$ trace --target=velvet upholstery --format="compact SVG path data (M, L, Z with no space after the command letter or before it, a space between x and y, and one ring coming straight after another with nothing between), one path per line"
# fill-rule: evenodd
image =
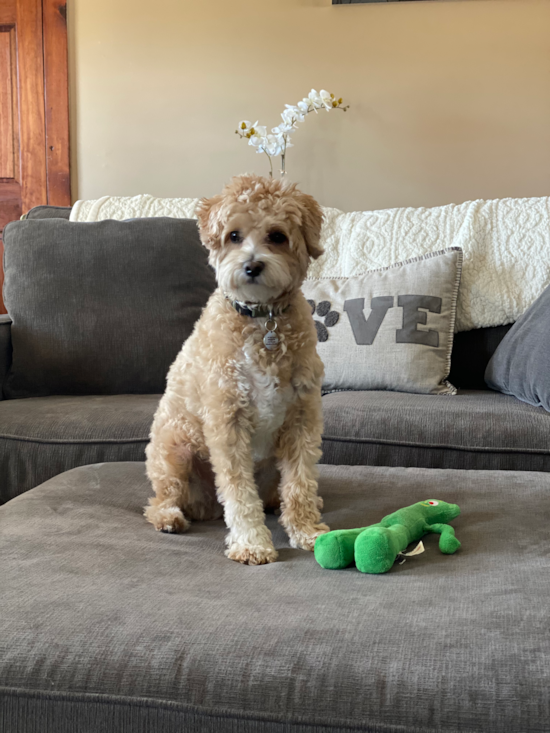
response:
M550 413L550 288L549 286L533 304L516 322L499 345L487 366L485 377L488 386L537 407L542 407Z
M141 463L113 463L74 469L0 507L0 730L9 733L143 733L147 732L304 733L367 731L371 733L406 733L456 731L463 733L539 733L547 729L550 711L550 628L548 542L550 477L542 473L433 470L321 466L320 492L325 501L324 517L333 528L367 526L396 509L430 497L460 504L462 515L453 522L463 547L453 557L440 554L437 534L425 537L426 552L380 576L366 576L352 567L341 571L322 570L310 552L292 549L275 516L268 517L280 561L268 566L247 567L224 558L224 521L194 523L186 535L156 533L141 514L151 490Z
M4 230L4 301L11 318L12 363L4 387L4 394L10 398L66 394L114 394L163 392L168 369L193 327L215 286L214 273L207 263L207 253L200 242L196 221L160 218L78 224L58 218L12 222Z
M41 219L60 218L69 220L72 207L68 207L47 205L38 205L29 210L23 218L28 220L37 219Z
M107 461L144 461L150 428L160 395L112 395L108 396L58 396L0 401L0 504L17 496L58 474L77 466Z
M323 398L324 428L322 462L326 464L412 466L434 468L526 470L550 471L550 415L543 410L495 392L461 392L457 397L430 396L387 392L344 392L327 395ZM102 396L59 396L0 401L0 503L16 496L59 473L78 466L101 461L143 461L153 416L161 395L106 395Z
M0 314L0 400L3 400L2 385L8 373L11 363L12 350L11 341L11 318L5 314Z
M322 462L331 464L409 466L432 468L525 470L550 471L550 415L543 409L527 405L514 398L490 391L463 391L456 396L440 396L405 394L393 392L338 392L323 397L324 427Z

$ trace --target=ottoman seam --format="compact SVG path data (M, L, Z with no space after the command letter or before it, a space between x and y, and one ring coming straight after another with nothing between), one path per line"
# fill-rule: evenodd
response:
M128 707L154 708L163 708L169 711L189 713L204 717L265 722L269 722L315 728L326 728L329 732L335 729L335 724L339 728L351 730L365 731L365 722L349 722L344 719L335 719L331 723L313 722L298 716L288 718L278 714L241 712L224 709L217 710L186 703L151 697L137 697L112 695L107 693L67 692L44 690L32 690L0 686L0 694L16 698L49 700L65 702L96 702L100 704L110 704ZM430 728L407 727L383 723L379 724L374 723L370 728L378 733L439 733L438 729ZM447 729L448 733L458 733L457 729L453 730Z

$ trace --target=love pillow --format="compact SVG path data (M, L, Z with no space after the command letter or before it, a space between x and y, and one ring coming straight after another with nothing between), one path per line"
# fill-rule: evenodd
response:
M391 390L425 394L456 394L456 389L446 380L449 373L455 325L456 309L463 257L461 248L453 247L381 269L348 278L305 280L302 289L311 306L318 335L318 352L325 365L324 390Z

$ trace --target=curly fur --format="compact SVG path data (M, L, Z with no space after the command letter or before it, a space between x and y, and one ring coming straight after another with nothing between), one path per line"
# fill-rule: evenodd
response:
M159 530L169 532L185 531L190 519L210 519L224 515L228 531L226 556L241 563L260 564L275 561L277 554L265 523L264 508L274 508L280 501L281 519L293 546L312 550L316 537L329 529L321 521L316 466L319 458L322 428L321 390L323 367L316 350L316 334L310 308L300 290L310 260L323 254L319 242L323 214L315 200L288 183L247 175L233 178L220 195L201 201L198 212L201 239L209 251L209 261L216 271L218 285L191 334L169 371L166 390L156 412L147 449L147 472L156 493L145 510L146 518ZM266 318L239 315L230 300L271 305L276 315L280 345L272 352L263 345ZM265 267L259 276L250 278L244 268L253 261ZM273 231L285 241L273 243ZM238 232L240 241L233 242L231 232Z

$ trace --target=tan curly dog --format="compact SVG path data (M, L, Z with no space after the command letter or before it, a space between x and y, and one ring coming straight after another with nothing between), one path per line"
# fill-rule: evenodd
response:
M179 533L188 527L188 519L212 519L223 515L229 529L226 554L232 560L254 565L272 562L278 557L265 522L264 508L281 505L280 519L294 547L312 550L317 536L329 530L320 517L322 502L317 493L317 462L321 454L322 413L321 396L323 366L316 350L317 338L311 311L300 289L311 258L320 257L321 208L312 197L299 191L294 184L248 175L233 178L220 195L201 201L198 211L200 233L219 284L169 372L166 389L156 413L147 450L147 472L156 493L144 513L157 530Z

